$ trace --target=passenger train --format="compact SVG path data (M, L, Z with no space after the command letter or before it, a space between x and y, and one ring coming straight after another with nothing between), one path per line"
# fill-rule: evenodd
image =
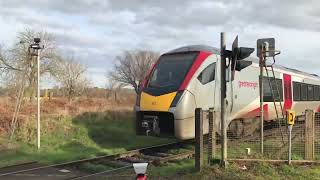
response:
M140 92L137 97L135 108L136 116L136 134L141 135L164 136L171 136L181 140L194 138L195 132L195 108L201 108L205 109L214 108L214 111L220 112L220 50L213 47L201 45L193 45L179 48L163 54L152 67L140 86ZM283 110L293 109L297 115L302 115L306 109L320 110L320 78L316 75L305 73L297 70L276 65L274 69L276 79L271 86L278 86L280 93L276 96L272 97L272 91L267 77L263 76L263 88L264 92L263 97L265 102L263 105L265 121L269 122L276 119L276 108L281 111L280 103L277 103L275 108L273 101L274 99L282 102ZM249 57L240 62L244 65L242 71L236 71L233 78L231 80L231 71L227 69L227 98L226 107L228 130L238 135L242 135L250 133L250 126L259 125L260 100L259 91L259 64L257 59ZM204 118L204 133L208 133L208 127L207 118ZM216 115L215 125L220 128L220 122L219 113Z

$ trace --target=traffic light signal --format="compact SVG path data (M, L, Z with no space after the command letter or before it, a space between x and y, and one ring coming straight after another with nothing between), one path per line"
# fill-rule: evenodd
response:
M246 67L252 64L252 62L250 61L241 61L244 59L248 57L253 53L255 49L254 48L242 47L238 47L238 37L237 35L233 42L232 46L232 50L227 52L228 56L230 59L231 63L231 67L232 71L236 71L234 70L240 71Z
M242 47L238 47L238 35L233 42L231 51L227 50L226 51L225 55L229 58L229 61L231 65L232 75L231 79L233 80L234 78L235 71L240 71L245 68L251 65L252 63L252 61L250 61L242 60L248 57L253 53L255 49L254 48Z

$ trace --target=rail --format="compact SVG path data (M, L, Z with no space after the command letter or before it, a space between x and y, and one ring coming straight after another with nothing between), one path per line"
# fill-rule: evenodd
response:
M173 155L169 155L164 157L157 156L156 151L160 149L181 148L184 144L189 144L193 141L180 141L172 143L150 146L137 149L130 150L126 152L109 155L98 156L93 158L89 158L56 164L30 168L14 171L4 173L0 173L0 177L2 177L31 171L44 170L42 169L52 168L65 167L78 165L87 162L92 162L100 160L109 160L112 164L112 161L120 161L126 158L141 155L146 159L140 159L140 161L148 162L157 164L167 162L171 160L175 160L181 158L180 155L184 158L193 156L194 152L192 151L188 151L178 154ZM92 174L87 174L83 176L78 176L70 179L80 179L99 175L113 172L128 168L133 166L127 162L127 165ZM10 167L26 165L26 163L22 163L24 164L19 164L11 166ZM154 157L150 160L151 155L147 155L151 152L155 153L151 156ZM0 168L0 170L4 168L9 168L9 166ZM149 161L148 159L149 156ZM124 164L126 163L121 163Z

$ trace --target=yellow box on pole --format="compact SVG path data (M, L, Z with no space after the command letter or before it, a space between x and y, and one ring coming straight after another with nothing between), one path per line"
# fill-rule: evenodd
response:
M287 121L288 125L294 125L295 121L295 112L292 110L287 110Z

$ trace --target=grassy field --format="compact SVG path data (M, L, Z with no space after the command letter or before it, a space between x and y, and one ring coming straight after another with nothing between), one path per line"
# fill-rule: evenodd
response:
M72 118L67 117L51 119L45 119L41 121L42 129L41 149L37 150L35 143L35 132L34 125L32 121L28 123L17 132L16 139L18 140L10 144L2 138L1 145L8 144L9 149L2 149L0 155L0 166L3 166L28 161L37 161L48 164L68 161L83 158L92 157L101 154L111 154L125 151L131 149L148 146L149 145L160 144L175 141L172 139L168 139L151 137L137 136L135 135L133 123L133 116L132 112L126 111L108 111L100 113L84 113Z

